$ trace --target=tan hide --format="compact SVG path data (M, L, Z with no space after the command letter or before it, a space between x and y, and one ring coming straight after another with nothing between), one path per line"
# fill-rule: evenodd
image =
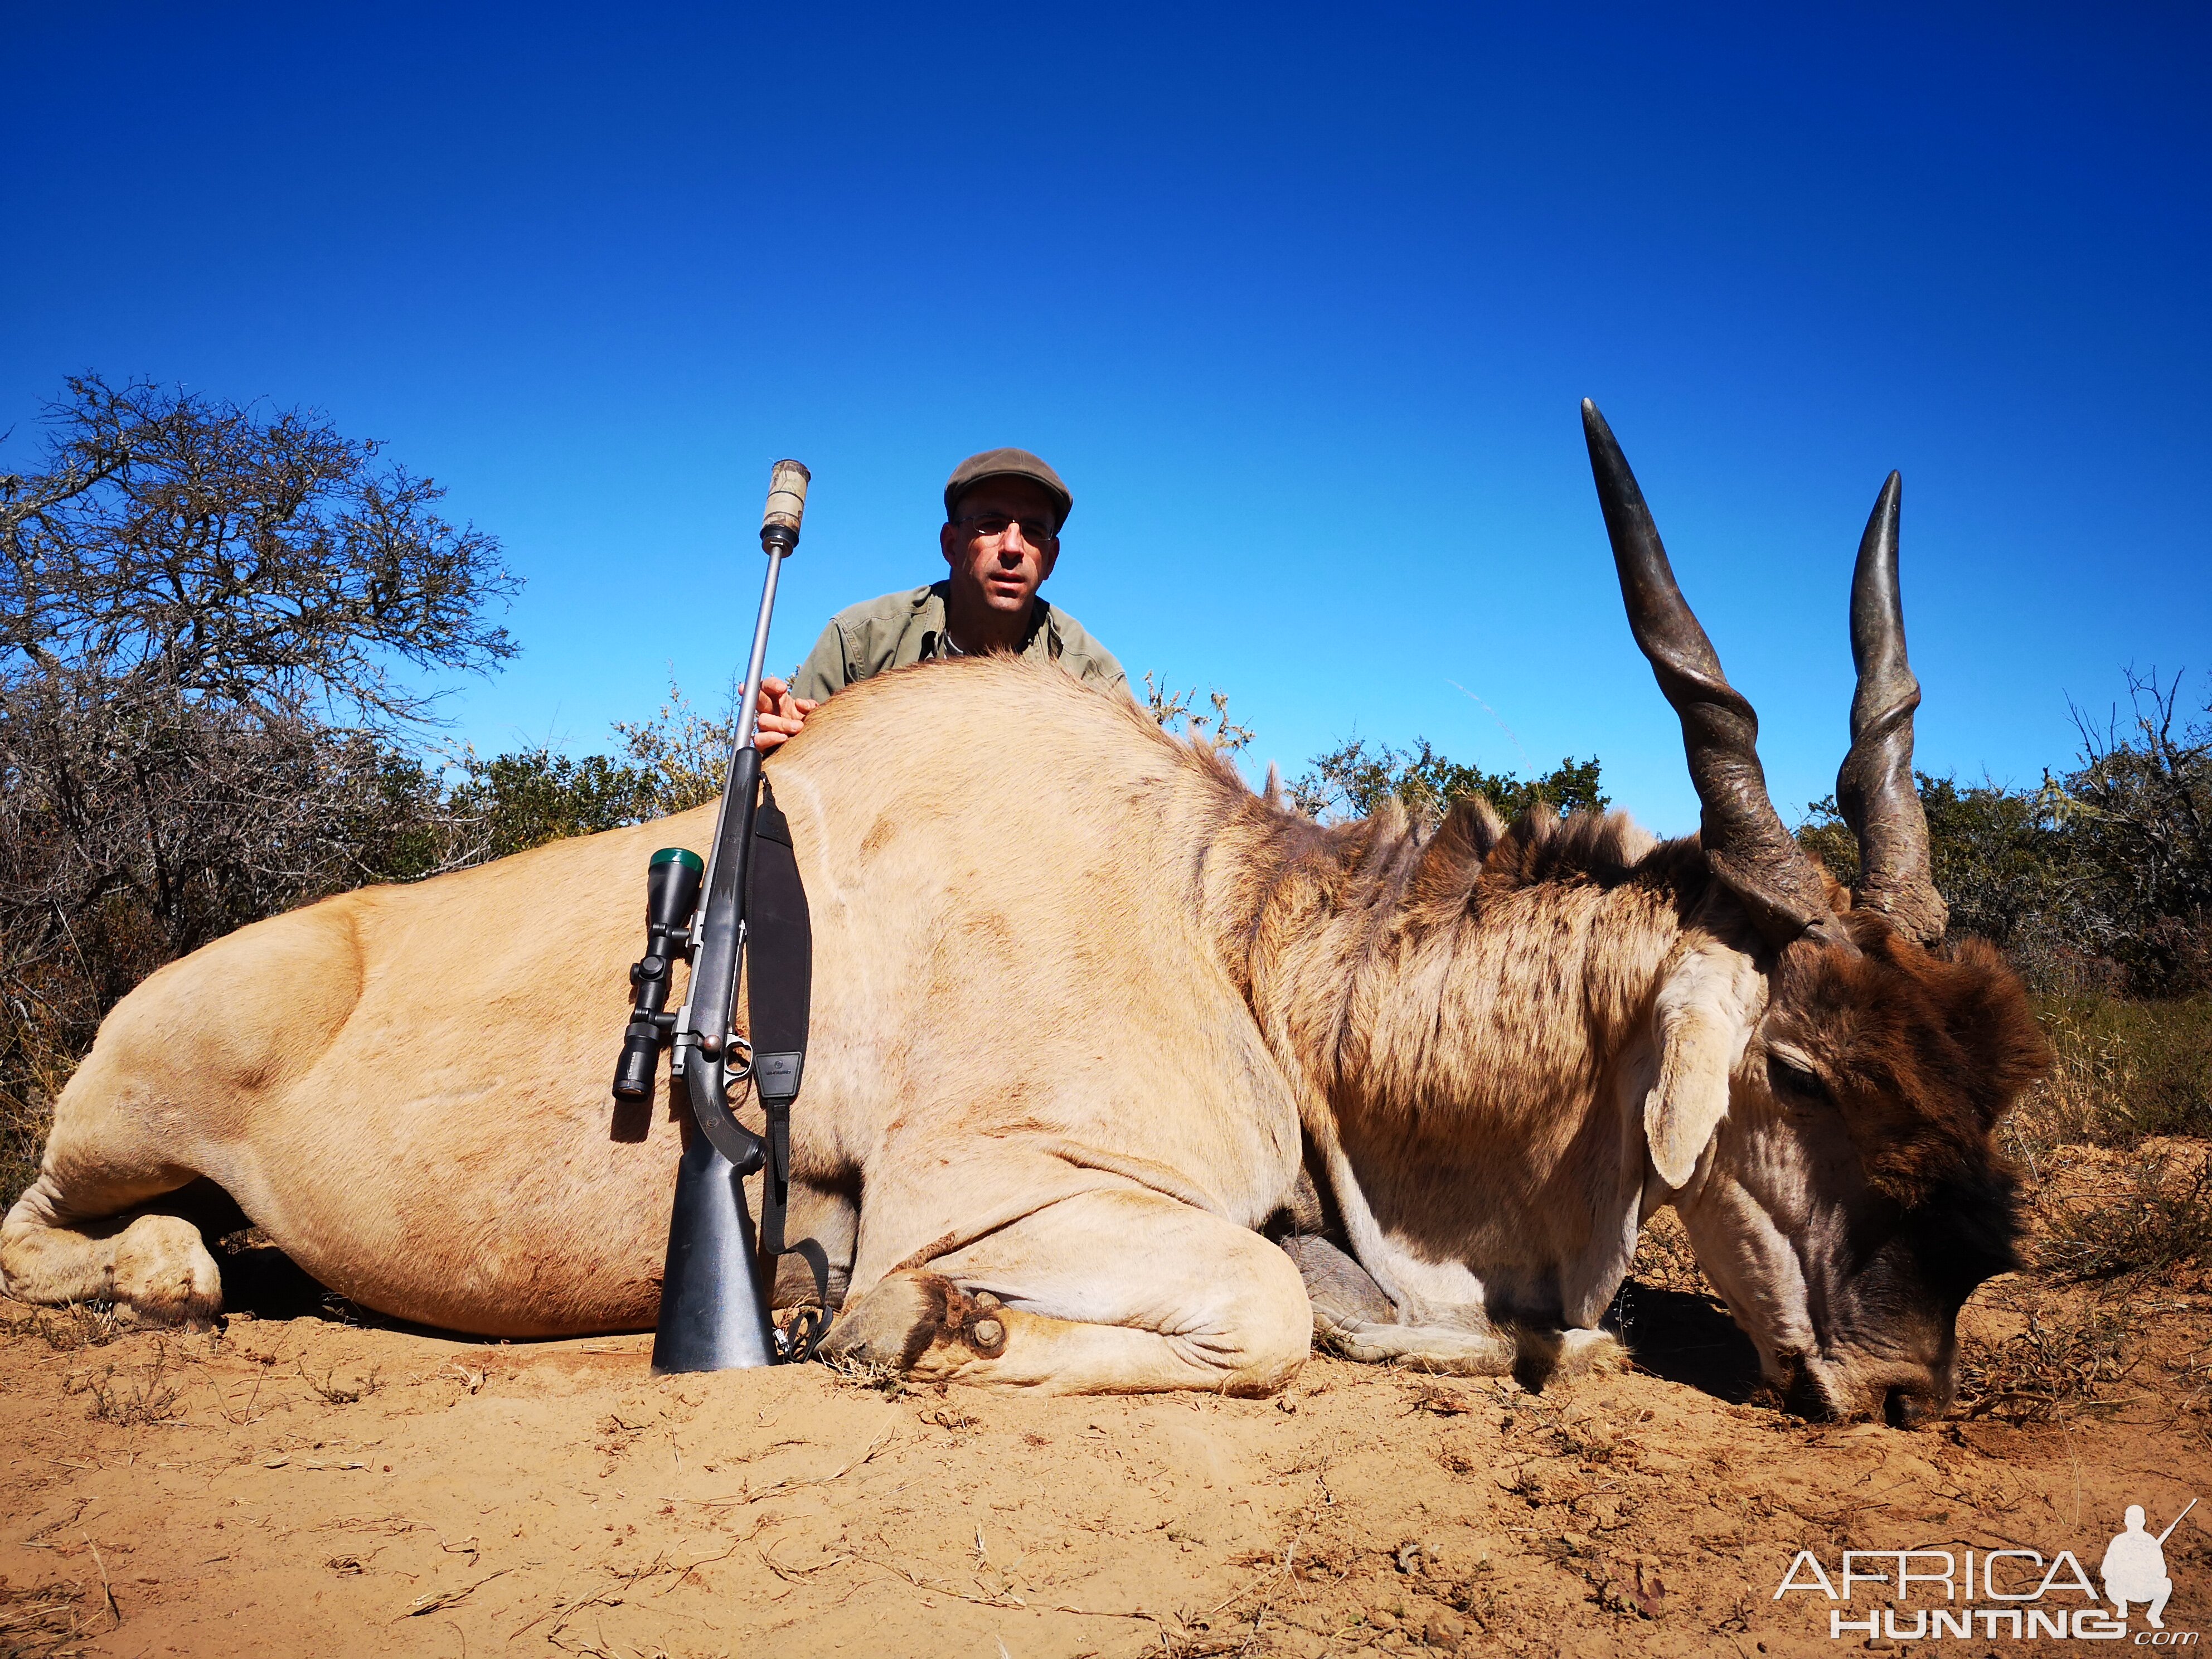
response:
M993 1235L1002 1248L966 1279L1004 1280L1015 1309L1059 1300L1080 1318L1185 1326L1194 1278L1252 1305L1194 1322L1263 1326L1255 1343L1198 1328L1201 1354L1006 1355L1006 1380L1106 1386L1280 1382L1305 1352L1309 1317L1295 1269L1251 1230L1290 1194L1299 1164L1297 1109L1237 988L1194 935L1192 852L1224 816L1224 769L1160 735L1139 713L1056 674L995 659L891 674L839 696L767 768L797 844L815 927L813 1045L797 1114L796 1174L864 1193L852 1291ZM210 1176L318 1279L382 1312L441 1327L512 1337L641 1328L653 1322L678 1141L663 1091L647 1139L621 1140L608 1085L628 1004L627 965L640 951L646 860L657 847L708 843L714 809L563 843L412 886L368 889L249 927L155 974L113 1013L61 1102L41 1179L9 1217L0 1261L19 1295L165 1293L156 1279L195 1272L160 1249L158 1218L119 1263L62 1226ZM1121 1284L1103 1297L1053 1279L1069 1254ZM1035 768L977 765L1024 741L1050 757L1051 787L1037 787ZM1151 1247L1180 1238L1173 1262L1148 1269Z

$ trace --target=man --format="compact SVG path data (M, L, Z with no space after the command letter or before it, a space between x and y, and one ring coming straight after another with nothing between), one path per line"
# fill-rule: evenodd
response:
M907 664L997 650L1054 664L1086 684L1128 694L1127 679L1119 662L1071 617L1036 595L1057 562L1060 531L1072 509L1072 495L1053 468L1024 449L1002 448L973 455L954 470L945 489L946 521L940 531L940 549L950 568L949 578L924 587L897 592L849 607L834 617L790 683L771 678L763 681L757 743L765 751L797 732L819 702L849 684Z
M2162 1552L2163 1540L2173 1528L2154 1537L2145 1531L2145 1512L2140 1505L2129 1505L2124 1515L2125 1531L2112 1539L2100 1568L2107 1599L2114 1605L2118 1619L2125 1620L2129 1601L2146 1602L2148 1624L2154 1628L2163 1630L2162 1612L2172 1593L2172 1583L2166 1570Z

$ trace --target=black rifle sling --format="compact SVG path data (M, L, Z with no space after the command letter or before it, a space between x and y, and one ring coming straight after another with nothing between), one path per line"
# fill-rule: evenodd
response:
M779 1255L786 1249L785 1222L790 1170L790 1107L800 1087L808 1031L811 967L811 918L787 822L764 780L755 823L745 907L749 1031L752 1049L752 1078L765 1114L769 1153L763 1189L761 1247L765 1254Z

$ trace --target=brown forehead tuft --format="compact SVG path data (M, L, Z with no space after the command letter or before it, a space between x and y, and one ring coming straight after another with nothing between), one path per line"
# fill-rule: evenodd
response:
M2048 1069L2052 1058L2020 979L1996 949L1973 939L1930 951L1896 933L1879 913L1856 910L1844 917L1858 953L1804 943L1784 951L1776 978L1776 1009L1783 1022L1817 1056L1873 1183L1909 1206L1943 1184L1980 1180L1992 1162L1990 1133L2001 1115Z

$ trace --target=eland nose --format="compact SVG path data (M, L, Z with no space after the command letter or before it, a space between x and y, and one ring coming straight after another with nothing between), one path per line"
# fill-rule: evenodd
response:
M1796 1416L1814 1422L1832 1419L1837 1413L1802 1354L1785 1353L1777 1357L1782 1371L1782 1392L1785 1408Z
M1942 1417L1948 1408L1951 1391L1931 1380L1926 1384L1893 1385L1886 1391L1882 1411L1883 1419L1892 1427L1909 1430L1923 1427Z

